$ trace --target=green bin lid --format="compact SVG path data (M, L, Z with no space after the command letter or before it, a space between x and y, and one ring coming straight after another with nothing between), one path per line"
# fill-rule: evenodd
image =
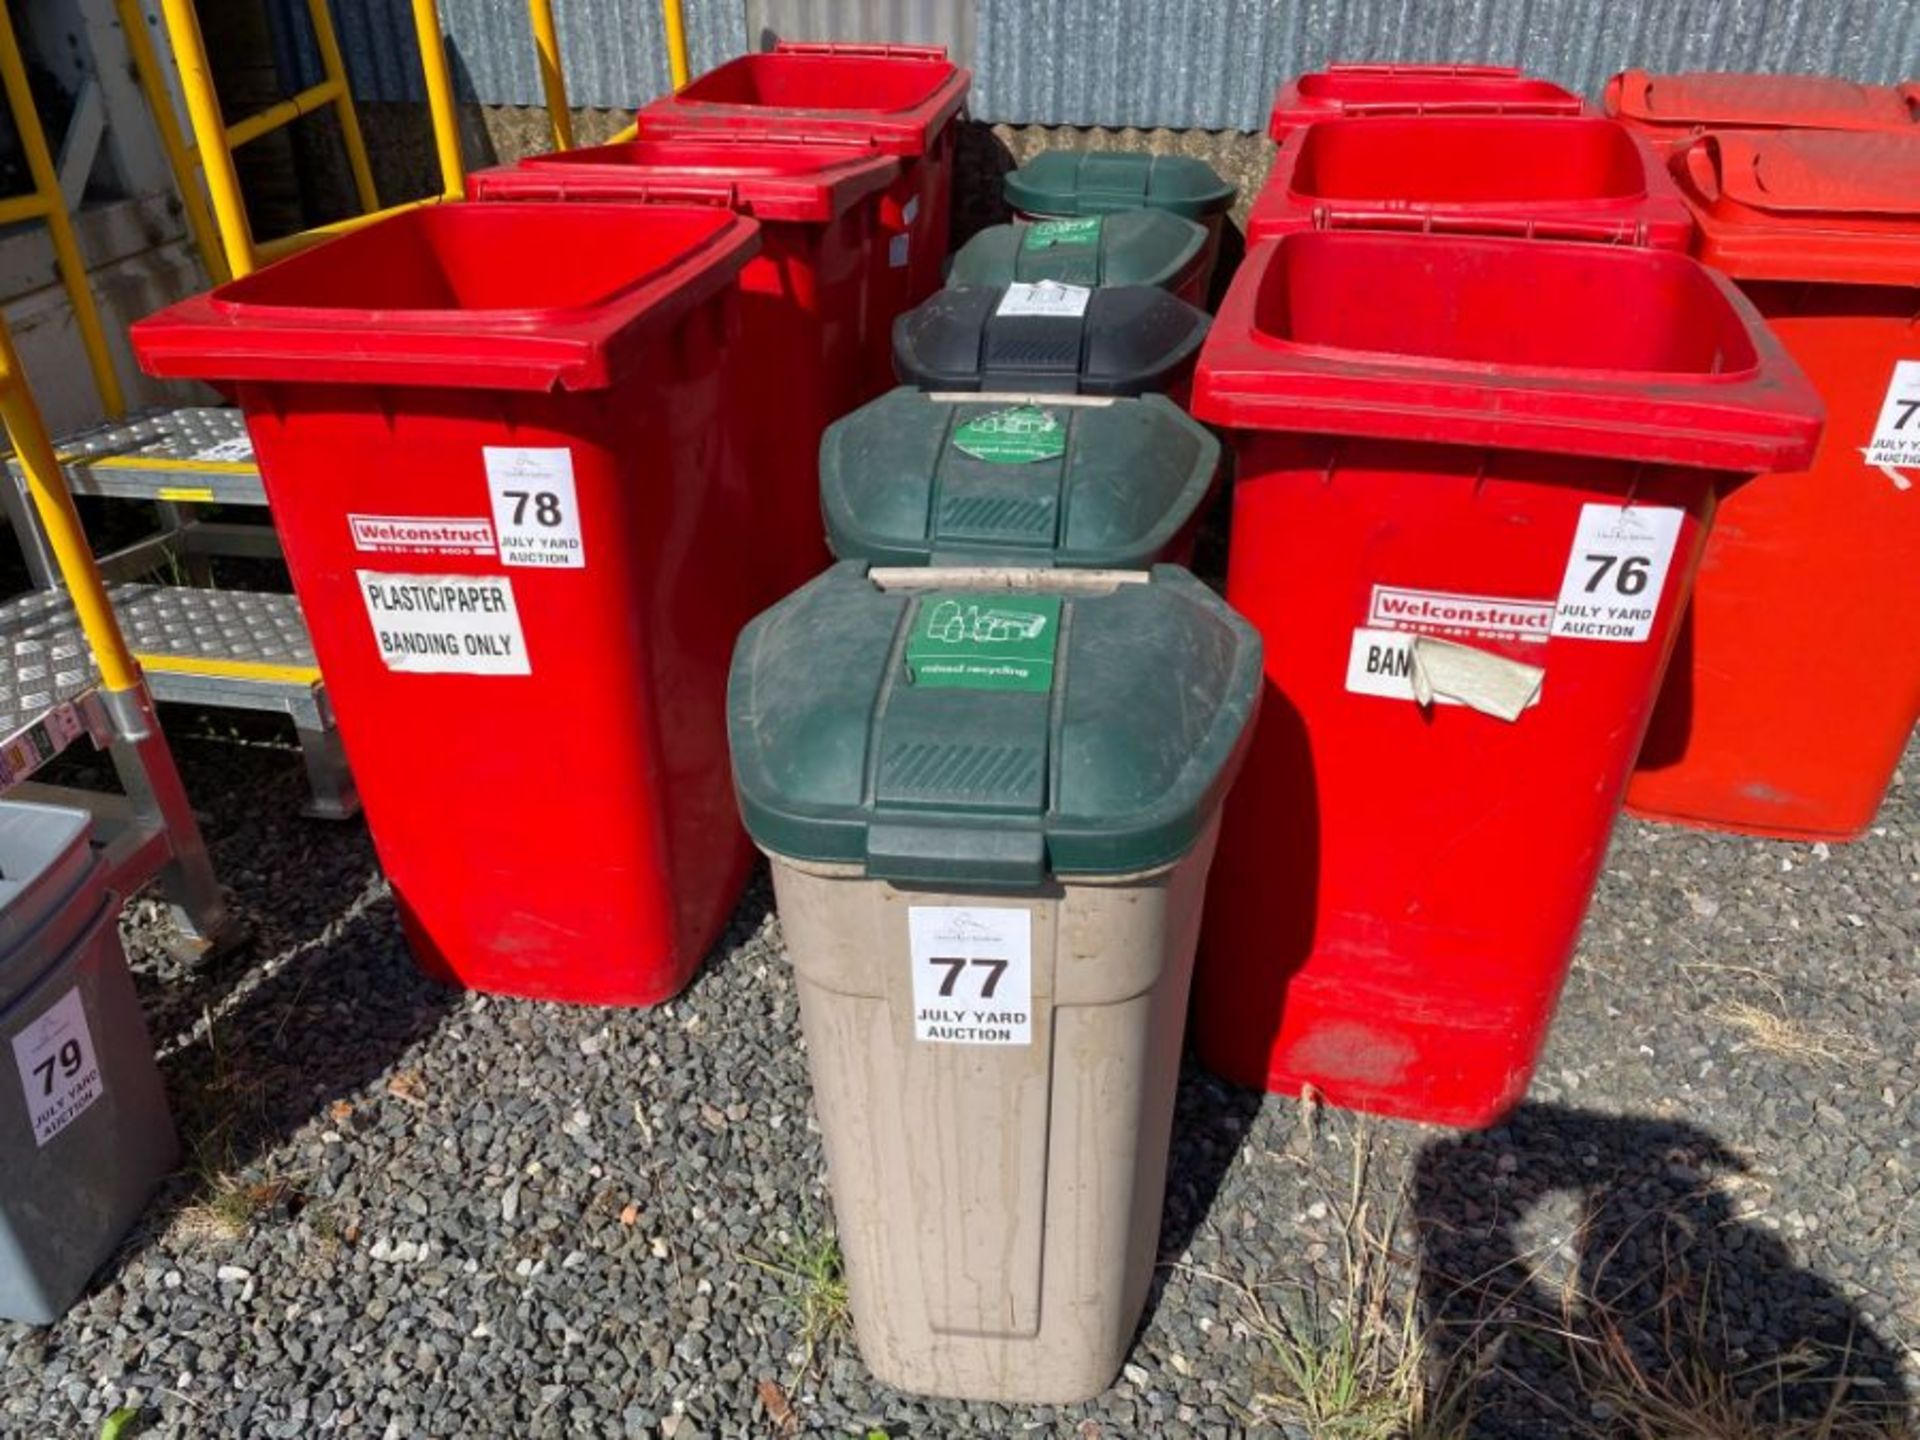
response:
M1188 280L1202 262L1208 239L1203 225L1162 210L1132 210L1116 214L1048 219L1027 224L994 226L976 233L954 256L946 281L952 285L1003 286L1015 282L1056 281L1087 286L1146 285L1175 289Z
M1252 627L1184 569L1166 565L1147 572L870 570L852 561L840 563L749 624L735 650L729 689L729 729L737 791L747 828L762 849L797 860L859 864L870 878L948 886L1033 887L1053 876L1133 873L1176 861L1202 837L1238 767L1262 686L1261 644Z
M959 401L903 386L833 423L823 437L820 460L821 497L829 538L836 556L883 565L976 564L1136 569L1155 563L1182 536L1213 488L1222 452L1214 435L1162 395L1089 401L1018 399Z
M1221 178L1207 163L1192 156L1051 150L1042 152L1004 178L1005 198L1010 207L1027 214L1062 216L1098 215L1143 208L1164 210L1193 221L1228 209L1236 194L1236 187Z

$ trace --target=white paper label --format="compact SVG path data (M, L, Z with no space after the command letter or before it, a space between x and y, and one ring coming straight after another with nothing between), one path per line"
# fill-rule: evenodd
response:
M255 457L250 435L241 435L214 444L196 453L194 458L199 461L233 463L252 462Z
M1374 627L1415 630L1428 633L1485 636L1544 643L1551 633L1556 604L1548 600L1518 599L1375 584L1372 589L1368 621Z
M1897 361L1867 452L1867 462L1874 466L1920 467L1920 360Z
M106 1093L79 989L71 988L45 1012L14 1037L12 1042L36 1145L42 1147Z
M1370 628L1356 628L1353 634L1345 687L1351 693L1412 702L1416 699L1412 676L1412 647L1415 636L1412 632ZM1436 695L1435 702L1443 704L1460 703L1448 697Z
M493 525L483 517L390 516L349 514L348 521L355 548L364 552L395 552L452 555L495 555Z
M920 197L916 195L907 201L902 210L903 221L910 226L915 223L919 215L921 207Z
M1030 912L1023 908L910 906L908 915L916 1039L936 1042L1005 1045L1031 1044L1032 973Z
M502 576L458 575L416 575L361 571L357 575L382 659L390 670L408 673L528 675L531 671L510 578Z
M910 260L910 235L905 232L891 236L888 243L888 262L890 268L898 269L907 267Z
M486 447L482 449L501 564L540 568L582 568L586 565L570 450L563 448Z
M1093 292L1090 288L1048 280L1033 283L1017 282L1008 285L995 313L1001 316L1051 316L1073 318L1083 315Z
M1637 643L1649 638L1685 513L1676 507L1624 506L1588 503L1582 507L1556 607L1552 635L1559 637Z

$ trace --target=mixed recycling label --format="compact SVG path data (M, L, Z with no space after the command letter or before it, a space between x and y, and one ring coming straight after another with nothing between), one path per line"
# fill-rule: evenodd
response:
M12 1043L36 1146L44 1146L103 1096L105 1087L79 989L74 986L35 1020L13 1036Z
M1052 686L1061 609L1060 596L1026 596L985 592L925 596L920 600L905 655L909 677L915 685L934 688L1046 693Z
M1686 512L1675 507L1590 504L1583 505L1557 600L1552 630L1553 636L1627 643L1645 643L1649 638Z
M980 414L955 427L952 438L954 448L974 458L993 464L1019 465L1058 458L1067 448L1067 426L1057 413L1028 403Z
M1874 466L1920 468L1920 360L1903 360L1896 363L1867 451L1867 462Z
M996 1045L1031 1044L1032 1000L1032 916L1025 908L985 907L910 906L908 912L910 957L916 1040L932 1042Z
M1031 252L1040 252L1063 246L1078 246L1097 245L1101 237L1103 218L1098 216L1038 221L1028 226L1022 240L1022 249Z
M1034 282L1015 282L1007 286L996 309L996 316L1035 316L1065 318L1077 318L1084 315L1093 292L1091 288L1049 280Z

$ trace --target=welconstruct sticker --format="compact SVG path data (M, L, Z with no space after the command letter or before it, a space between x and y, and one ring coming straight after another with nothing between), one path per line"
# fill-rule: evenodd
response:
M1867 449L1867 463L1875 466L1920 467L1920 360L1897 361Z
M1104 217L1094 216L1037 221L1028 226L1022 238L1022 248L1027 251L1045 251L1061 246L1083 246L1099 244Z
M926 595L920 600L904 655L909 677L916 686L978 690L1044 692L1052 687L1061 605L1061 596L1026 596L989 592Z
M103 1096L105 1090L80 991L74 987L11 1039L36 1146L44 1146Z
M1627 506L1588 503L1582 507L1555 610L1552 634L1560 637L1634 643L1649 639L1685 513L1677 507Z
M1367 624L1376 628L1417 630L1429 633L1481 636L1544 643L1551 635L1556 606L1551 599L1521 599L1377 584L1372 587Z
M351 513L347 517L354 547L362 552L493 556L496 552L492 523L483 517L388 516Z
M1023 464L1058 458L1066 449L1068 428L1056 412L1029 404L1004 408L975 416L954 428L952 440L955 449L977 459L996 464Z
M909 906L909 942L916 1040L991 1045L1025 1045L1031 1043L1032 979L1032 920L1025 908Z
M571 451L563 447L485 447L482 454L502 565L541 568L583 568L586 564Z
M1045 316L1075 318L1084 315L1092 294L1092 288L1048 280L1031 283L1017 282L1007 285L995 313L1000 316Z
M387 668L396 672L495 675L529 675L531 670L510 577L486 575L414 575L359 571L357 576L380 655Z

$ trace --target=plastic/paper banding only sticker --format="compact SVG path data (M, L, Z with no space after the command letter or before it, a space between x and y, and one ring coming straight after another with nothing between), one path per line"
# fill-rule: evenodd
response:
M1055 412L1032 405L1019 405L981 413L956 426L951 436L954 448L972 457L992 464L1023 464L1058 458L1066 450L1067 427Z
M1084 315L1093 292L1091 288L1047 280L1029 283L1017 282L1007 285L995 312L997 316L1044 316L1076 318Z
M1062 597L979 591L926 595L919 600L904 654L910 681L919 687L1044 693L1052 688Z
M424 674L529 675L531 668L510 577L491 575L418 575L357 571L357 576L381 658L390 671Z
M1685 514L1679 507L1627 506L1588 503L1582 506L1555 610L1553 636L1640 644L1649 639Z
M1076 246L1097 244L1101 238L1103 217L1095 216L1035 221L1026 228L1021 244L1022 249L1030 252L1047 250L1060 246Z
M1867 463L1874 466L1920 468L1920 360L1903 360L1896 362L1886 395L1866 452Z
M922 1041L991 1045L1026 1045L1031 1043L1032 981L1032 916L1025 908L909 906L908 918L915 1038Z
M586 565L571 453L564 447L528 448L484 446L482 452L501 564L534 568L582 568Z
M36 1146L44 1146L104 1095L105 1088L80 991L74 986L42 1014L13 1037L12 1043Z

